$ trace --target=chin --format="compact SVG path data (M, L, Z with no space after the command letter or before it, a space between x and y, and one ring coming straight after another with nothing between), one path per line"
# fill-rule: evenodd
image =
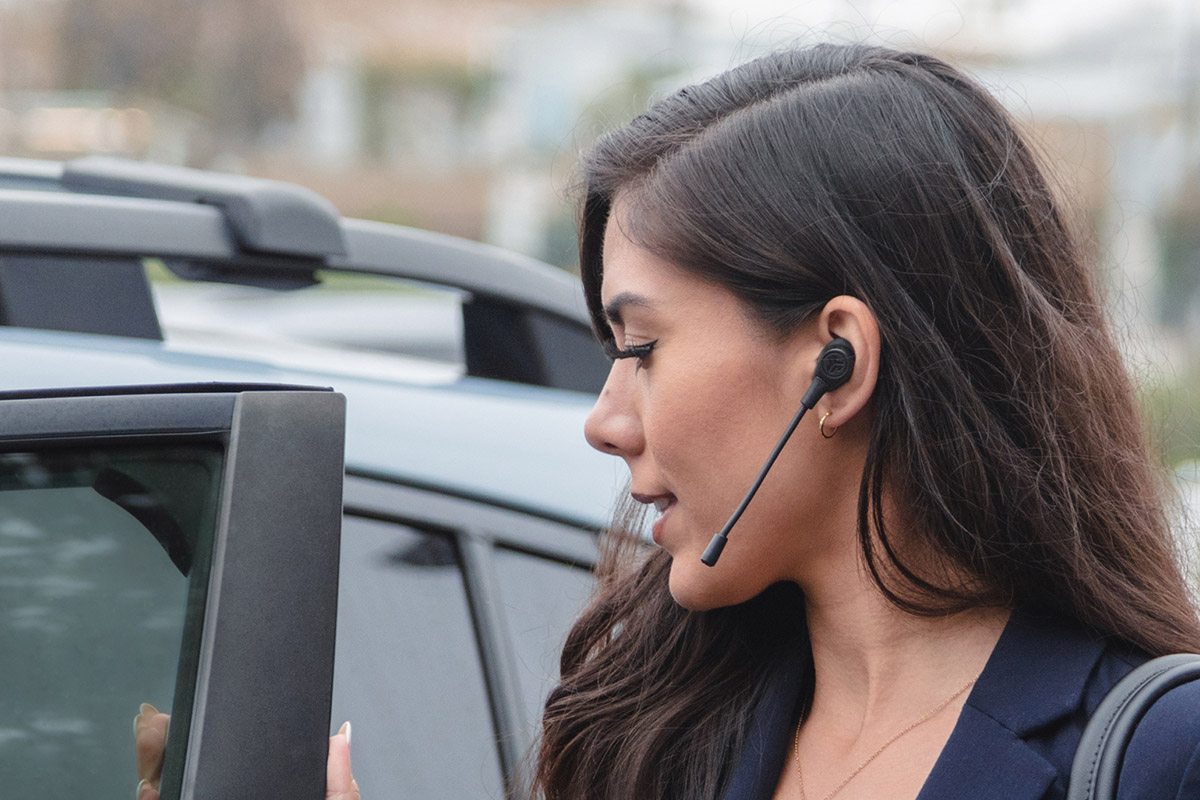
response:
M705 611L728 606L736 605L753 597L753 593L742 596L737 587L730 586L721 578L727 578L726 572L718 567L708 567L701 562L699 553L683 557L685 561L673 556L669 579L669 590L676 603L690 611Z

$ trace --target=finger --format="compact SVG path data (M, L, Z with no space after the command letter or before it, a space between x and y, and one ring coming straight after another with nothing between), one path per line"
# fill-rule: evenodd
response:
M135 750L139 779L152 783L156 788L161 775L169 724L169 715L159 713L148 719L144 719L136 726L135 741Z
M360 800L358 787L352 776L350 753L350 725L346 722L336 735L330 738L327 768L327 789L326 800Z
M135 719L135 749L138 779L146 785L139 784L139 798L142 790L147 786L157 791L162 769L163 759L169 728L170 716L159 711L149 704L142 704L141 712Z
M146 781L140 781L138 785L136 796L136 800L159 800L160 793L159 790Z

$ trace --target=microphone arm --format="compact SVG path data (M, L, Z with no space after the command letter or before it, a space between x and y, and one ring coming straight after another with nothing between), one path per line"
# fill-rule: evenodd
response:
M710 567L715 565L727 542L728 535L745 510L807 410L813 407L824 394L843 385L853 373L855 354L850 342L843 338L839 337L826 344L817 360L814 378L802 399L799 409L767 460L747 493L724 527L712 539L701 557L701 562Z
M802 404L760 471L749 490L720 532L715 535L703 553L701 560L707 566L714 567L727 541L728 534L744 512L792 434L809 407Z

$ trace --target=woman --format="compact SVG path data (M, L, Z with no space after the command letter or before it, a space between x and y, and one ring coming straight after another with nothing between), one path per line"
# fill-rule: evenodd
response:
M1063 797L1075 745L1088 715L1115 681L1150 655L1200 649L1200 627L1174 558L1159 478L1147 454L1130 387L1085 266L1034 158L1003 110L965 76L935 58L872 47L827 45L769 55L669 97L600 142L582 166L581 267L589 309L615 364L585 430L591 445L626 460L633 500L657 512L649 555L618 534L605 558L596 595L565 643L560 684L548 698L533 791L549 800L687 799L1022 800ZM1185 686L1166 695L1145 718L1127 756L1122 798L1200 797L1200 686ZM854 349L849 379L823 395L782 451L713 567L700 556L742 498L811 384L818 355L837 338ZM349 770L348 733L331 743L330 799L358 800Z
M669 97L599 143L584 165L580 268L595 327L616 361L585 431L591 445L627 461L633 499L659 511L650 556L612 555L602 568L599 592L568 638L559 685L547 702L535 782L547 798L890 798L1061 798L1082 724L1108 688L1146 656L1200 648L1200 627L1175 561L1158 477L1148 457L1131 390L1079 253L1034 158L1003 110L965 76L935 58L871 47L827 45L769 55ZM1200 797L1199 686L1170 693L1148 716L1128 755L1122 797ZM839 336L852 344L856 362L848 382L823 396L783 450L713 568L700 555L743 496L809 386L819 352Z

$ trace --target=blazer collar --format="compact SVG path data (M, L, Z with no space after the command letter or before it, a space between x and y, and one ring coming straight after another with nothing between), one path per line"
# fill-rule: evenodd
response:
M958 723L918 796L918 800L946 800L969 797L975 800L1038 800L1059 776L1059 769L1027 742L1029 735L1077 712L1083 701L1086 684L1105 648L1104 640L1075 624L1015 611L965 704Z
M968 703L961 713L955 729L922 787L917 800L1040 800L1058 775L1057 768L1005 726Z
M1058 775L1058 769L1024 740L1029 734L1074 713L1081 704L1086 684L1106 645L1102 637L1090 634L1075 623L1014 611L968 699L953 732L918 796L918 800L948 800L969 797L973 800L1035 800L1042 797ZM753 722L723 800L770 800L787 752L801 688L799 677L805 668L797 662L774 675Z
M967 701L968 705L992 718L1018 736L1023 737L1072 713L1080 706L1087 682L1106 646L1103 636L1091 633L1076 623L1025 612L1014 612L1005 628Z

